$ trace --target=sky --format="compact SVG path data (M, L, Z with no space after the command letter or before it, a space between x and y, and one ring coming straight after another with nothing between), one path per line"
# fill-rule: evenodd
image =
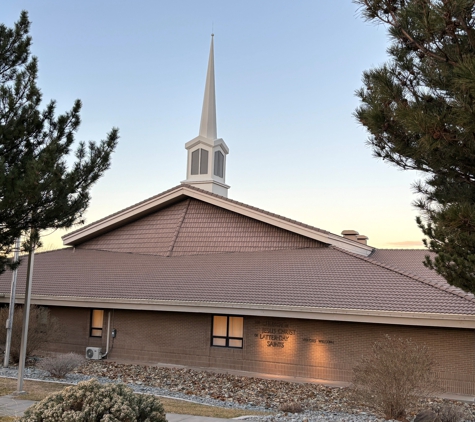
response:
M411 185L422 176L414 172L402 171L374 157L366 142L368 134L352 115L360 103L354 92L361 87L362 72L387 61L388 39L385 28L363 21L356 5L349 0L318 1L242 0L176 0L172 1L152 0L2 0L0 21L11 28L22 10L27 10L31 21L32 52L39 60L39 84L45 103L56 99L58 113L68 111L78 97L83 103L77 141L100 141L114 126L119 128L121 137L110 168L92 189L90 206L85 221L89 223L178 185L186 178L186 156L185 143L198 135L211 35L214 31L218 134L228 145L226 184L230 185L229 198L339 234L344 230L356 230L369 238L369 245L380 248L421 248L423 236L415 222L414 194ZM61 247L63 230L43 232L44 250Z

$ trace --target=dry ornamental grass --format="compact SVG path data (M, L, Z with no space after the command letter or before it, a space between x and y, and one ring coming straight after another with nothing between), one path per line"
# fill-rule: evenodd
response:
M30 313L26 356L29 357L45 343L57 341L64 335L61 325L57 319L50 316L50 312L46 307L30 306ZM20 348L22 331L23 317L23 306L15 306L12 331L10 361L14 363L18 363L20 354ZM0 309L0 339L6 339L6 322L8 318L9 308L4 307Z
M64 378L67 374L71 372L84 363L85 359L83 356L75 353L67 353L65 354L59 354L54 356L50 356L42 359L37 366L41 369L49 372L52 377L57 378Z

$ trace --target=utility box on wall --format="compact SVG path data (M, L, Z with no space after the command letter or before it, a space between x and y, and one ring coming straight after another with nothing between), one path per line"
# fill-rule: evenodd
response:
M95 347L87 347L86 350L86 358L89 359L96 360L100 360L102 357L101 348Z

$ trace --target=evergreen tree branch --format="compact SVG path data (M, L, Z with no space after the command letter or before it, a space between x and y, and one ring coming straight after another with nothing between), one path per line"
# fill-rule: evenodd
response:
M0 272L19 264L9 262L8 255L16 238L22 234L48 229L66 228L83 222L83 215L89 204L90 199L89 190L110 166L111 154L115 150L118 139L118 130L114 128L105 140L98 144L89 142L89 155L83 154L84 143L79 143L75 162L68 168L66 160L75 141L75 134L80 124L81 101L77 100L71 110L59 116L55 115L55 102L51 101L44 110L40 110L41 93L36 84L38 68L36 58L30 56L31 38L28 34L30 25L27 13L23 11L13 30L0 25L0 246ZM35 235L32 243L39 244L39 235Z
M356 0L367 20L387 25L392 42L388 49L390 63L363 73L364 87L356 92L362 103L355 111L356 118L371 133L367 143L371 146L374 156L406 170L416 170L427 175L426 179L415 184L413 188L420 197L414 204L420 212L417 222L425 238L425 245L437 255L434 259L427 257L425 264L443 276L449 283L475 293L475 17L475 0Z

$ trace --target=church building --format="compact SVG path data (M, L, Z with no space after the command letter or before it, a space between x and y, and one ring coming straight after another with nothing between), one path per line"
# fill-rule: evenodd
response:
M439 364L438 371L446 392L475 396L475 296L445 283L443 278L422 265L426 250L392 250L376 249L367 244L367 237L348 229L338 235L228 198L229 186L226 181L228 146L217 134L213 43L212 39L199 135L184 145L187 151L186 179L177 186L69 233L63 237L64 249L36 254L32 290L32 304L49 307L52 316L59 320L67 333L60 341L46 345L46 351L86 353L90 359L113 359L244 371L331 381L351 381L353 364L386 334L428 344ZM9 303L11 272L0 276L0 302ZM27 264L23 262L18 272L17 303L23 303Z

